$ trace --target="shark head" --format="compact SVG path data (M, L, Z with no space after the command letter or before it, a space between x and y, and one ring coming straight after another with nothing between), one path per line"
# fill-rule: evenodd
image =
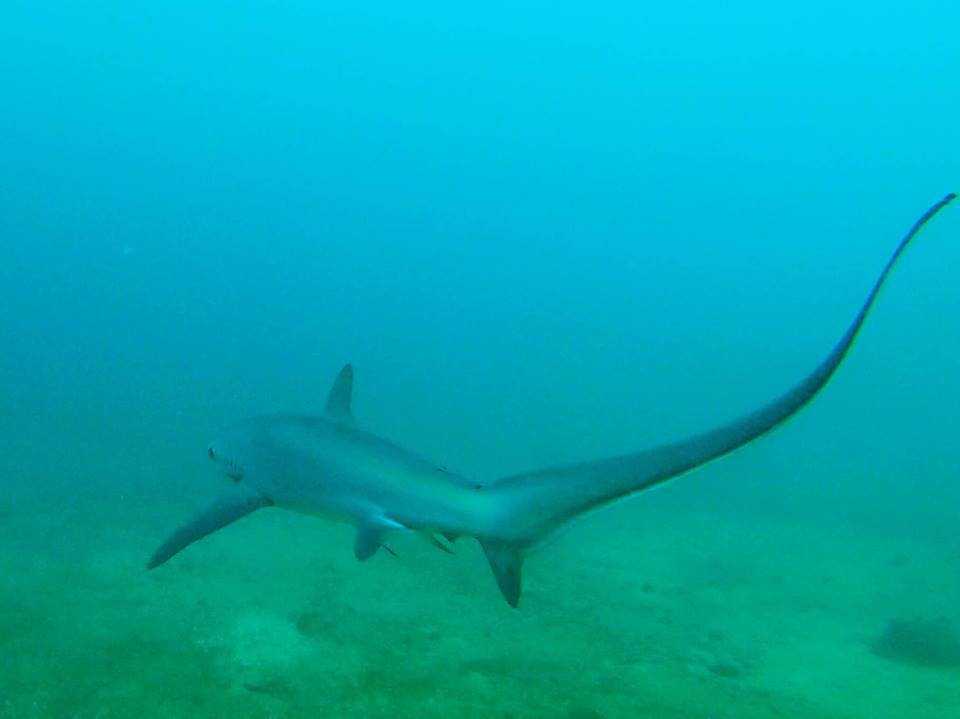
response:
M240 482L244 476L244 443L237 441L237 438L227 434L216 439L207 445L207 456L215 463L222 468L226 476L233 482Z

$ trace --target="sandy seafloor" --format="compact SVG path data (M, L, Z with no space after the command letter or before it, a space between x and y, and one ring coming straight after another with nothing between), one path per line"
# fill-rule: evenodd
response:
M960 543L932 543L829 521L746 517L664 504L655 492L594 515L527 561L521 608L511 611L500 598L477 544L461 539L455 556L446 556L413 535L392 540L399 560L382 552L364 565L354 561L350 528L275 510L261 512L190 549L156 572L144 571L144 562L164 534L217 491L209 477L192 491L164 499L165 464L138 467L137 494L102 494L118 477L95 482L95 464L85 459L80 481L53 500L39 492L5 500L0 512L0 716L5 718L208 717L624 717L943 718L960 715L960 670L899 664L871 653L870 644L892 617L956 615L952 599L960 594ZM103 471L117 472L116 457Z

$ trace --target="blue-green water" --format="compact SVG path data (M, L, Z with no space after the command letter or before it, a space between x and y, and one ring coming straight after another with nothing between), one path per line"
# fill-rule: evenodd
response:
M251 2L3 2L0 15L0 717L659 717L938 718L960 713L960 667L922 661L917 651L876 651L892 625L918 619L948 643L960 624L959 374L960 210L948 207L904 258L855 349L821 398L776 434L660 489L593 515L528 560L520 610L504 605L477 545L465 539L449 557L413 536L390 540L398 555L354 561L351 528L279 511L261 512L214 535L150 574L143 564L167 532L216 494L223 482L205 456L206 441L237 418L277 410L320 412L334 372L347 360L357 369L355 412L362 425L483 482L521 470L631 451L711 427L772 397L812 367L844 329L897 240L924 209L960 184L959 7L946 3L674 3L516 4Z

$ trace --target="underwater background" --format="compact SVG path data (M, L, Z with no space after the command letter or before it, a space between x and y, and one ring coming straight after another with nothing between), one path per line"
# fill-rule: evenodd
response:
M960 186L960 5L940 2L600 3L89 2L4 0L0 19L0 717L376 717L939 718L960 715L960 372L960 210L951 206L925 230L892 278L854 351L821 397L775 434L692 474L585 519L528 561L520 610L505 605L475 542L462 540L448 557L413 536L392 539L397 555L355 562L350 527L279 511L261 512L204 540L152 573L144 563L166 534L214 496L225 482L205 456L206 442L239 417L275 411L320 412L335 371L348 360L356 367L355 413L361 425L482 482L527 469L627 452L709 428L764 403L814 366L844 330L899 238L929 205Z

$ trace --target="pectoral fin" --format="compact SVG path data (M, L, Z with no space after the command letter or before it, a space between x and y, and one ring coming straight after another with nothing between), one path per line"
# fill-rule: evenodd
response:
M164 563L192 543L220 529L258 509L273 504L270 500L257 492L243 487L236 487L229 493L220 497L212 505L171 534L155 552L146 567L152 569Z

